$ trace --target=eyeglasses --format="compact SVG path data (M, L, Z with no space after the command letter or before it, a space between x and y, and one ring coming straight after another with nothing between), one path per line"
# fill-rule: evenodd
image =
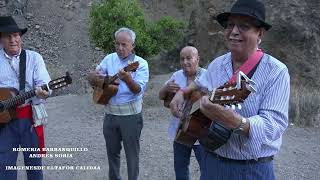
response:
M245 32L249 30L253 27L257 27L258 28L260 27L260 23L238 23L230 22L230 21L226 23L225 28L227 30L233 30L233 29L236 25L238 29L240 32Z

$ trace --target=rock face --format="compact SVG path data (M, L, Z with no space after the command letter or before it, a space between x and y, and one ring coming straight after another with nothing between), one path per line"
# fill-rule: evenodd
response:
M44 1L40 0L5 0L0 0L0 9L1 15L13 15L21 27L27 27L28 31L23 37L24 47L39 52L43 57L52 78L56 78L63 75L67 70L71 73L74 80L72 86L65 89L62 93L74 92L81 93L85 92L88 86L85 80L86 73L94 68L97 61L101 59L101 51L93 52L96 50L91 46L88 31L88 19L89 9L91 5L91 0L48 0Z
M91 0L8 0L0 0L0 15L14 15L19 22L30 30L24 37L24 47L38 51L43 55L52 77L57 77L67 70L71 71L75 80L73 86L68 89L72 92L82 93L86 91L87 84L83 77L88 71L94 69L95 65L100 61L104 53L91 45L88 33L88 18ZM320 53L320 12L316 10L320 9L320 1L316 0L299 1L295 0L264 0L267 12L266 20L274 27L267 33L261 45L265 52L269 53L283 62L288 66L291 76L292 91L291 96L290 118L291 122L306 125L320 125L320 94L317 92L320 86L320 71L318 70ZM214 58L226 52L226 48L224 44L223 30L213 18L221 12L228 11L235 0L139 0L145 8L146 14L151 20L157 20L163 16L170 15L182 20L188 24L184 41L178 44L176 50L162 53L152 59L157 63L157 67L153 71L159 73L176 70L179 66L178 57L180 48L187 44L193 44L199 49L202 63L204 67Z

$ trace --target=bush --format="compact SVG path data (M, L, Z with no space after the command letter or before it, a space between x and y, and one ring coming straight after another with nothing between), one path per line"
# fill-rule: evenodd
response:
M137 1L138 0L103 0L99 1L94 1L90 13L90 26L89 30L92 41L99 47L108 52L114 51L114 32L121 27L127 27L135 31L137 36L135 49L138 55L146 58L158 54L162 49L169 50L175 47L176 43L182 39L183 35L184 23L171 17L164 17L154 24L146 19L143 10Z

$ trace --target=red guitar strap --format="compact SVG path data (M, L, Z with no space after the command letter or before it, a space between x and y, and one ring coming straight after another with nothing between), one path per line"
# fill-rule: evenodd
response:
M229 81L230 82L236 82L236 79L239 71L241 71L245 74L247 75L256 67L263 55L263 53L261 49L257 49L257 51L249 57L245 63L238 69L236 70Z

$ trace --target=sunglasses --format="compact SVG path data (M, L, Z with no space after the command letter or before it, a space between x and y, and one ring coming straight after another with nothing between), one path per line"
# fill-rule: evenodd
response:
M261 23L256 21L257 22L238 22L238 23L230 21L227 21L225 24L224 28L227 30L233 30L233 29L236 25L238 29L241 32L245 32L249 30L254 27L255 28L259 28L261 27Z

